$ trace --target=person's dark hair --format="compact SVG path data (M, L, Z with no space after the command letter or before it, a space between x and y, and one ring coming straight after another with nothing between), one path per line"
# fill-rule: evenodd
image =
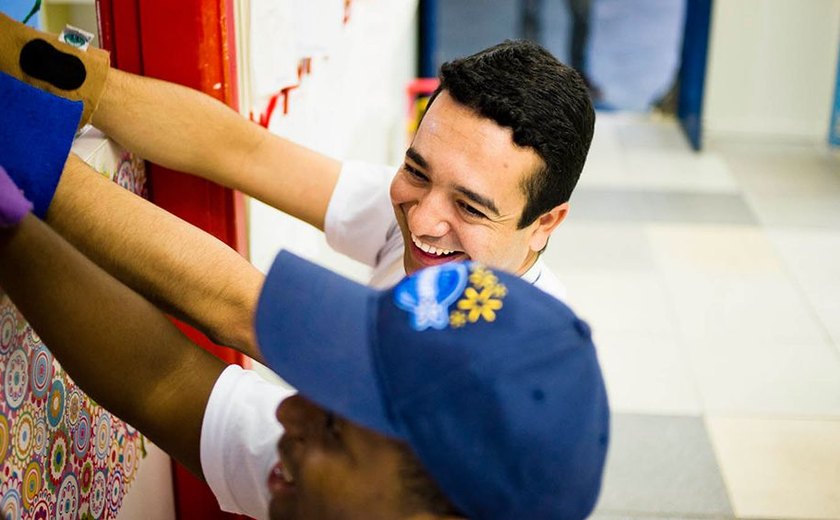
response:
M445 63L440 70L440 85L430 98L429 107L440 92L445 90L459 103L513 131L513 141L517 146L533 148L544 162L543 167L525 179L522 188L528 200L518 223L518 229L528 226L540 216L558 205L568 201L582 171L593 135L595 114L586 85L578 72L560 62L546 50L535 43L523 40L509 40L470 56Z
M410 505L410 509L438 515L446 515L460 517L464 516L458 510L444 494L437 485L408 446L400 444L402 455L399 470L399 476L402 486Z

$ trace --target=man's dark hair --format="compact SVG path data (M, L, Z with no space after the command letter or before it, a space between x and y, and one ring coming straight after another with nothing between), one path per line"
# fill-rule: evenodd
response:
M441 68L439 87L430 98L429 107L440 92L445 90L459 103L494 121L501 126L513 129L513 142L518 146L533 148L542 159L544 166L525 179L522 188L528 200L518 223L518 228L522 229L556 206L568 201L582 171L593 135L595 114L586 85L578 72L560 62L546 50L535 43L523 40L509 40L470 56L445 63Z

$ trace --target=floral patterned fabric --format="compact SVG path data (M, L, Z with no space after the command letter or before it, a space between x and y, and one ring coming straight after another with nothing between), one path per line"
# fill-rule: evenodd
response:
M4 293L0 293L0 438L0 517L4 520L35 519L42 520L111 519L117 516L126 492L133 481L141 458L145 457L144 438L138 432L103 409L77 387ZM143 162L128 154L122 154L114 171L104 173L123 186L139 194L145 194L145 175Z

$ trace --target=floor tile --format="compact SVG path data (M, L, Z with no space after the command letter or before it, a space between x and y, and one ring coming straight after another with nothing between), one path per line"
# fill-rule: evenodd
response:
M544 260L562 280L567 273L595 273L608 271L653 273L656 267L644 226L630 224L622 225L595 223L576 219L574 205L567 220L553 233L548 247L543 255Z
M773 244L762 229L750 226L720 225L692 226L673 223L669 224L653 224L647 227L651 247L663 272L692 275L755 275L784 276L784 266Z
M613 418L611 442L602 494L597 509L599 514L663 515L682 518L694 515L731 516L731 508L702 419L693 417L677 417L615 414Z
M612 411L624 413L644 413L658 415L700 415L703 409L688 355L675 338L642 334L616 333L595 329L593 335L605 379Z
M817 231L797 229L775 228L768 231L768 235L775 246L786 267L802 290L808 302L840 352L840 260L840 231Z
M599 114L596 119L595 130L589 153L582 173L578 183L578 189L587 187L610 186L613 178L626 176L623 171L624 167L624 149L619 141L618 132L620 124L612 114Z
M695 155L679 129L676 121L669 119L659 119L652 115L644 114L635 114L631 115L606 113L601 117L612 118L618 120L617 133L621 145L630 153L649 151L663 152L674 151L682 153L686 156Z
M695 520L731 520L735 517L716 515L690 515L682 514L678 516L667 515L663 515L623 514L595 512L588 520Z
M840 231L840 205L838 201L840 196L831 194L811 195L805 196L780 194L776 195L758 194L746 194L745 199L758 219L764 226L775 227L797 227Z
M705 410L711 413L793 416L840 417L840 354L828 345L786 345L769 342L722 341L697 342L689 347L690 357Z
M709 417L706 422L731 499L737 518L832 519L840 518L840 421L775 420L763 419Z
M572 273L561 276L567 288L569 305L583 318L589 321L595 330L602 330L618 333L626 332L673 337L677 330L672 312L673 303L668 297L663 280L654 274L614 272L595 272L586 274Z
M712 152L720 156L727 164L730 172L747 194L753 194L800 197L805 196L840 196L840 158L827 151L824 146L806 145L796 145L780 143L769 144L731 141L726 143L716 143L710 147Z
M799 281L809 287L814 287L823 283L827 280L840 280L840 231L808 230L785 228L771 228L765 232L785 263L791 270Z
M582 189L597 188L676 192L726 193L733 194L741 191L737 183L729 173L725 163L718 157L712 154L697 155L692 152L665 150L641 150L631 149L605 157L602 150L593 150L593 160L588 160L579 185Z
M796 283L788 274L770 242L759 230L740 227L707 227L694 229L689 226L651 226L648 230L652 250L661 269L678 327L686 339L696 342L737 342L787 344L827 344L830 339Z
M698 341L765 343L784 344L828 344L830 340L826 331L792 282L783 278L757 275L684 275L666 277L667 285L678 327L686 339Z
M655 150L635 149L624 152L627 176L633 179L638 186L653 190L684 191L707 193L739 193L740 190L736 181L730 174L726 165L716 154L696 154L692 152L678 152L667 150ZM616 179L619 183L622 179ZM620 186L626 186L623 182Z
M758 224L755 215L740 195L733 194L663 191L647 191L616 189L581 188L575 192L573 200L577 219L616 223L627 222L679 222L705 224L715 223L737 225L751 225Z

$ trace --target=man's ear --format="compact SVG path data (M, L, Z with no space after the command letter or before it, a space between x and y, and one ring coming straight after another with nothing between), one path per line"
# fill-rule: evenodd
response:
M534 223L535 227L529 241L529 246L532 251L541 251L546 247L549 237L554 230L565 218L569 209L569 202L565 202L553 208L539 217Z

